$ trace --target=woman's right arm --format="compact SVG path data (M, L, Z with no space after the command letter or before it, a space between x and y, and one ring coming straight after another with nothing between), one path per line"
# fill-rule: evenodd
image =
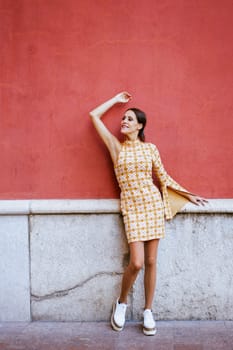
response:
M109 100L100 105L90 112L89 114L96 129L99 135L107 147L111 155L112 159L115 165L116 160L117 160L120 148L120 143L118 139L111 133L102 121L101 119L104 114L117 103L126 103L131 99L131 95L129 93L125 92L121 92Z

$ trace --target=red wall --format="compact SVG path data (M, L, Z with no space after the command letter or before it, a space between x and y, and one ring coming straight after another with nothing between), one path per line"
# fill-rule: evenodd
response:
M166 170L179 182L191 191L207 197L233 197L232 175L232 63L233 45L232 24L233 2L229 0L145 0L53 0L0 0L0 46L0 152L1 170L0 199L29 198L113 198L119 195L109 155L96 134L87 113L98 104L125 88L134 96L128 107L135 106L145 110L148 116L147 140L158 144ZM106 122L117 135L120 118L126 106L118 106L105 117Z

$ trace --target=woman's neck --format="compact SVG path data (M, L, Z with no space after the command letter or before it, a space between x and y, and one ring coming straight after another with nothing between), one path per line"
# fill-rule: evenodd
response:
M127 135L126 137L126 141L134 141L139 140L138 135L134 134L130 135Z

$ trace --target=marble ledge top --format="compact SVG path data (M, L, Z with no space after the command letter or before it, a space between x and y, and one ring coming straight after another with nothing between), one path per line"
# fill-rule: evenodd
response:
M0 215L10 215L45 214L69 214L78 213L82 214L115 213L120 213L120 201L117 199L47 199L41 200L0 200ZM180 213L233 213L233 199L209 199L209 203L204 206L197 206L191 203L187 203Z

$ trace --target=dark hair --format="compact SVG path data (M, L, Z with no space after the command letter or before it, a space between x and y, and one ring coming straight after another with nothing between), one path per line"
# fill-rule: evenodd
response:
M139 131L138 135L139 139L143 142L145 141L144 129L146 125L146 114L144 112L137 108L130 108L127 110L130 110L134 112L136 116L138 123L142 124L142 128Z

